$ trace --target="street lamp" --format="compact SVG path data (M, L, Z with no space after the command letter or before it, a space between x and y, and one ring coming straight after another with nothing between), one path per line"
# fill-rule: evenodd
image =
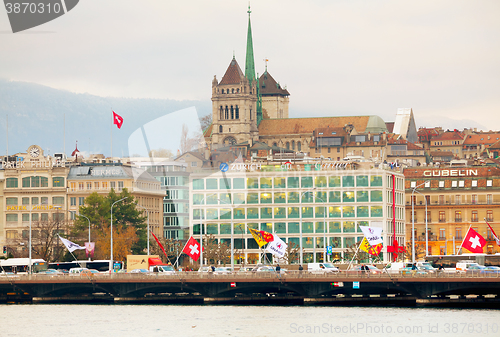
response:
M150 253L150 234L149 217L149 210L143 206L137 204L136 206L143 208L147 213L147 254L149 257Z
M91 225L90 220L87 216L79 214L78 216L80 216L86 218L88 220L89 232L89 238L88 240L90 241L88 241L90 245L91 239ZM90 253L89 255L89 261L91 260Z
M202 232L203 227L202 220L202 209L201 205L203 205L204 201L209 197L215 195L217 195L217 193L213 193L213 194L208 195L203 198L202 199L200 203L200 213L199 217L200 221L200 270L202 269L203 265L203 243Z
M415 218L414 213L414 203L415 205L414 198L414 193L418 187L422 186L423 185L429 181L424 181L424 182L416 186L412 189L411 199L412 207L412 252L412 263L415 263L415 233L414 222Z
M307 193L316 189L315 187L313 188L308 190L304 192L300 195L299 203L300 207L300 213L299 211L300 217L300 229L299 227L300 239L299 245L300 251L300 265L303 265L303 248L302 229L302 196Z
M324 244L323 242L324 247L323 262L325 263L327 262L326 251L326 217L327 207L324 200L321 198L316 196L316 200L317 199L321 201L325 204L324 209L324 224L323 222L324 230Z
M233 273L234 271L234 229L233 225L234 209L234 205L230 204L226 201L220 200L222 199L216 199L219 201L231 206L231 269Z
M32 273L32 209L35 207L39 206L48 202L48 200L45 201L36 205L32 205L30 208L30 212L29 229L29 266L28 266L30 276Z
M128 198L129 197L125 197L121 199L114 202L111 207L111 215L110 228L111 232L110 249L110 266L109 268L111 272L113 269L113 208L115 204Z

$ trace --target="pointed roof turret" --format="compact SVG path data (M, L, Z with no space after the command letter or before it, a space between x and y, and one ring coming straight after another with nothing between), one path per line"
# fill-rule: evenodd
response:
M231 84L237 84L241 83L241 80L245 77L234 56L222 79L219 84L224 84L222 85Z
M251 84L253 82L252 81L256 79L255 72L254 58L253 49L253 42L252 38L251 25L250 15L251 13L250 6L249 4L248 11L247 10L249 17L248 23L247 44L246 52L246 56L245 75Z

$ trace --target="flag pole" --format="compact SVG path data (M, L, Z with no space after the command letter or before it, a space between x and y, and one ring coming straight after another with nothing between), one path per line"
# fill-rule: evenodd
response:
M468 233L472 225L470 223L470 225L464 238L463 239L459 249L458 250L456 255L459 255L457 254L461 251L463 243L464 243L466 236L467 238L467 233Z
M112 120L110 126L110 130L111 146L111 155L110 157L113 162L113 152L112 148L113 150L112 132L114 119L113 115L113 111L111 108L112 112Z
M178 260L180 256L183 252L185 248L187 245L188 241L187 240L183 248L180 253L180 255L179 253L174 264L174 267L177 263L177 269L178 267Z
M352 263L354 259L357 255L359 251L361 244L361 242L358 246L356 251L353 257L348 266L347 270L349 270Z

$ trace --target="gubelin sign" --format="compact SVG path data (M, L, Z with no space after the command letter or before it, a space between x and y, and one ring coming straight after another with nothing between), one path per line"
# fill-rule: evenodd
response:
M456 177L477 176L478 174L478 170L476 169L447 169L445 170L425 170L423 173L424 177Z

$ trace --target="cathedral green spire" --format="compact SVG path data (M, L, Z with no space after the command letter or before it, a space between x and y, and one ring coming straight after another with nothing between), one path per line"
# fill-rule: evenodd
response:
M248 25L247 42L246 57L245 72L245 76L249 81L251 83L256 79L255 72L254 58L253 49L253 45L251 27L250 15L251 13L250 6L249 4L248 11L249 18Z

